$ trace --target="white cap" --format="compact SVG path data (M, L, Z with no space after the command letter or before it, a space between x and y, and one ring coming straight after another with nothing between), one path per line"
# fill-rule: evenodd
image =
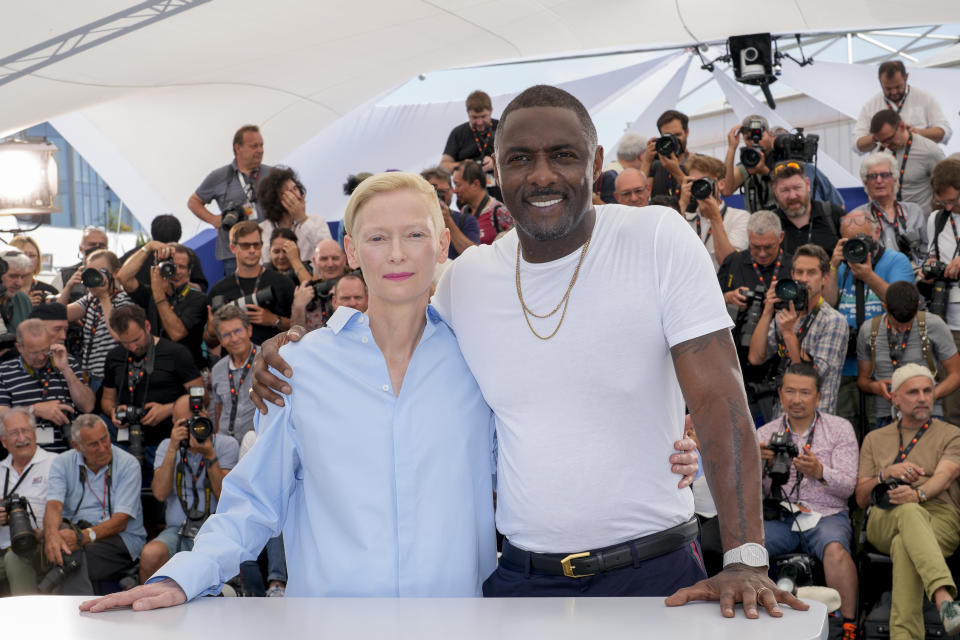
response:
M891 392L896 391L903 383L909 379L920 376L928 378L931 382L935 384L935 380L934 376L928 367L913 363L908 363L896 369L891 380Z

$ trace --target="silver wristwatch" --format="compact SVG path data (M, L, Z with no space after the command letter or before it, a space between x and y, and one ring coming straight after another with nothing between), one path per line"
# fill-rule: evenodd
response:
M756 543L747 543L725 552L723 558L723 568L730 564L737 563L752 567L766 567L769 563L769 558L768 553L764 546Z

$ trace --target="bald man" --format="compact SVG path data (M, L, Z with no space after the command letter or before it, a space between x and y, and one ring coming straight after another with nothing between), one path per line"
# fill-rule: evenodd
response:
M647 206L650 194L646 177L641 170L633 168L625 168L618 176L615 183L615 198L618 204L639 207Z
M340 246L335 240L329 239L325 239L318 243L314 251L313 259L314 275L319 278L326 280L343 276L346 272L346 255Z

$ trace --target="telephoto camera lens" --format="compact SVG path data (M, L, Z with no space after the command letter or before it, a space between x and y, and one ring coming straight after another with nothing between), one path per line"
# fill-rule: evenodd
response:
M176 274L176 265L172 260L168 260L157 263L157 265L161 278L166 279L173 279Z
M778 281L775 286L775 294L780 300L775 306L776 309L789 309L789 302L793 301L795 310L799 311L807 307L808 301L808 291L806 285L789 278L785 278Z
M694 181L691 186L691 195L697 200L703 200L708 198L714 194L714 180L710 178L701 178Z
M10 536L10 546L17 555L26 556L30 554L36 549L38 542L31 525L28 500L14 493L2 502L7 513Z
M213 434L214 428L212 420L203 416L193 416L187 420L187 427L189 432L198 443L203 443Z
M679 140L676 135L668 134L657 139L655 145L655 149L658 155L664 156L679 155L680 145Z
M89 267L81 271L81 281L84 286L88 288L99 287L103 286L107 284L107 277L105 271Z
M867 262L869 256L872 250L872 242L868 237L859 233L857 237L846 240L842 248L842 254L845 261L849 264L861 264Z
M762 154L756 149L752 147L742 147L740 153L740 161L747 169L756 167L762 161Z
M62 584L69 575L81 568L78 560L65 558L63 566L54 565L43 578L37 586L39 593L49 594Z

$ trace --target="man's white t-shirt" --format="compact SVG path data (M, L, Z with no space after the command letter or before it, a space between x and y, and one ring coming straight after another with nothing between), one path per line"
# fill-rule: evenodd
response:
M496 418L498 445L498 527L517 547L538 552L568 552L598 548L651 534L687 521L694 511L691 490L679 489L667 459L683 432L684 402L670 355L671 346L732 326L710 259L702 242L675 210L654 206L638 209L619 205L600 205L590 246L571 294L563 325L550 341L534 337L524 320L516 286L517 234L515 229L491 245L470 248L454 262L438 286L432 303L455 331L464 356ZM564 296L581 254L579 250L549 263L519 262L524 297L529 310L547 314ZM563 310L545 320L530 319L540 336L551 334Z
M13 467L13 458L11 454L0 463L0 490L4 498L16 489L15 493L27 499L31 506L36 522L31 521L35 529L42 529L48 490L48 480L50 465L57 455L47 451L38 446L34 455L25 468L23 474L18 474ZM6 549L10 547L10 526L0 526L0 549Z

